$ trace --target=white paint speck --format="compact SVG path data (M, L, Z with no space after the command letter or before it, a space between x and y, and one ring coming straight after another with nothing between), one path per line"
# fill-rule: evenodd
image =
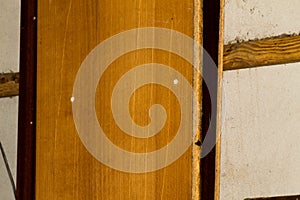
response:
M73 102L75 101L75 97L71 97L70 101Z
M174 79L173 82L176 86L179 82L178 79Z

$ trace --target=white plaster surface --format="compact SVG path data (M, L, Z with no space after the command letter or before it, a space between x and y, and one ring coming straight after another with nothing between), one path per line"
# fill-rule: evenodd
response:
M283 34L287 34L300 33L300 0L231 0L225 0L225 43L231 42L235 40L247 40L256 38L261 39L266 37L275 36Z
M251 197L256 197L300 194L300 63L265 67L224 72L224 101L223 113L225 113L225 121L223 128L221 151L221 200L236 200ZM225 43L258 39L286 34L300 33L300 0L225 0Z
M0 72L9 72L10 70L15 71L19 71L19 43L20 37L20 0L0 0L0 26L1 24L0 33Z
M0 0L0 69L0 73L14 71L14 72L19 71L19 40L20 30L19 26L20 22L20 0ZM5 149L9 163L13 174L15 180L16 178L16 170L17 148L17 124L18 102L18 97L14 97L12 98L4 98L0 99L0 138L1 142ZM0 160L0 200L13 200L14 198L11 185L9 180L3 160L1 155Z
M225 114L225 122L223 128L221 150L221 200L240 200L251 197L266 197L271 196L300 194L300 63L265 67L230 71L225 72L223 81L225 100L223 109Z
M5 150L6 155L15 180L16 180L16 175L17 143L17 123L18 119L17 115L18 109L17 105L18 103L18 97L14 97L12 98L6 98L0 99L0 122L1 126L0 131L0 139L3 146ZM5 167L4 162L1 155L0 162L0 200L14 200L13 192L9 178Z

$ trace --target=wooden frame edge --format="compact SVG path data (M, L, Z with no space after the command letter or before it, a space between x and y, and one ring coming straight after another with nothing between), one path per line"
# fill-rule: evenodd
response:
M21 33L20 66L20 76L19 109L18 143L17 174L17 200L28 199L35 200L35 142L36 120L36 82L37 38L37 0L27 0L21 2ZM220 19L220 8L222 8L222 0L213 0L209 1L205 1L203 8L208 10L204 12L204 27L206 26L203 37L206 37L207 43L203 44L205 49L209 52L215 62L220 64L221 59L219 55L220 49L220 35L219 27ZM205 183L201 180L200 193L201 200L210 199L215 196L216 192L215 190L216 162L215 158L216 154L216 149L213 150L206 158L201 161L201 179L207 179ZM208 111L204 111L203 116L206 120L206 124L210 120ZM207 96L203 96L204 101L210 101L210 97L206 95ZM220 83L220 75L217 81ZM222 70L219 66L218 72ZM205 130L205 126L201 129Z
M20 54L20 79L19 106L18 129L18 139L17 162L17 200L23 200L27 199L34 200L35 198L35 152L36 108L36 77L37 31L37 0L25 0L21 2L21 31Z
M220 7L219 36L219 47L218 74L218 90L217 105L217 109L216 130L216 155L215 160L216 158L215 171L216 176L215 179L215 191L214 198L215 200L219 200L220 198L220 177L221 155L221 146L222 124L222 95L223 87L222 89L223 81L223 68L224 60L223 62L224 56L223 57L224 45L224 26L225 0L220 0Z
M201 102L202 98L202 94L201 90L202 86L202 81L201 77L197 73L193 73L193 85L194 91L196 95L197 102L193 102L193 123L194 131L195 135L193 139L192 152L192 200L200 200L200 182L201 178L200 171L200 146L196 143L200 141L201 127L201 118L198 116L201 116L202 108ZM196 42L201 45L203 44L203 0L194 0L194 28L193 33L194 31L193 37ZM202 61L202 57L195 50L194 55L193 62L196 63L194 66L197 70L201 71Z

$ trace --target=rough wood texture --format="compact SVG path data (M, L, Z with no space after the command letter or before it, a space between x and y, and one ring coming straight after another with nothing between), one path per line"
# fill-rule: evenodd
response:
M225 0L220 0L220 10L219 29L219 33L218 64L218 88L217 105L217 109L216 130L216 155L215 160L216 158L215 165L215 181L214 200L220 200L220 189L221 163L221 146L222 124L222 94L223 88L222 90L223 82L224 58L223 53L224 55L223 49L224 51L224 24L225 4Z
M300 199L300 195L296 195L298 196L287 196L275 197L271 197L255 198L248 198L244 200L298 200Z
M38 5L38 43L37 118L36 189L36 199L50 200L55 199L113 199L148 199L192 199L192 146L187 150L177 161L165 168L154 172L142 174L131 174L117 171L104 165L95 159L85 148L78 136L73 120L71 99L74 80L80 65L90 51L98 44L109 37L128 29L149 26L162 27L177 30L193 38L193 19L194 9L192 0L169 0L161 1L155 0L141 1L108 0L84 1L76 0L70 1L40 1ZM110 106L111 93L114 85L121 75L132 68L143 63L156 62L171 66L185 76L191 84L193 80L191 67L185 60L167 52L147 49L126 54L113 62L99 82L95 98L98 120L105 131L110 140L118 146L129 151L142 152L152 151L165 145L172 139L179 123L180 117L180 112L175 96L163 87L151 85L138 90L133 97L130 107L133 119L144 125L149 123L147 109L154 103L162 104L170 115L165 128L157 136L146 139L137 139L124 134L116 125L111 115Z
M230 70L246 68L262 66L298 62L300 61L300 36L293 36L284 35L274 38L268 38L260 40L225 45L224 52L224 70Z
M290 36L284 35L277 38L268 38L260 40L230 44L224 46L224 70L231 70L254 67L270 65L283 64L287 63L300 62L300 36ZM18 82L13 83L0 83L0 97L4 97L15 96L19 95L18 86Z
M193 120L193 124L194 130L196 130L194 139L193 144L195 144L200 141L201 135L201 118L196 116L201 116L202 112L202 104L201 100L202 94L202 77L194 74L193 81L193 85L195 93L199 101L193 103L193 113L194 111ZM200 162L201 164L200 155L200 146L196 145L193 145L192 166L193 173L192 178L192 200L200 200L200 181L201 183L200 176ZM200 44L203 44L203 13L202 0L194 0L194 40ZM202 71L201 67L202 59L195 51L194 56L194 63L199 63L198 70Z
M19 73L7 73L3 74L0 74L0 98L4 97L8 97L17 96L19 93Z

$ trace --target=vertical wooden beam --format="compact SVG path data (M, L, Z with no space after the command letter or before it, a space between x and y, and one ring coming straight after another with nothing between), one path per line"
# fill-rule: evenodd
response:
M73 119L71 97L75 78L81 63L95 46L112 36L128 29L147 27L158 27L176 30L192 38L194 34L194 0L169 0L131 1L117 0L57 1L53 0L39 2L38 47L37 113L36 190L36 199L43 199L165 199L191 199L193 195L192 157L193 153L192 144L188 149L179 159L170 165L157 171L138 174L133 174L115 170L103 164L94 158L87 150L78 136ZM156 62L170 66L184 75L189 82L193 83L193 77L191 65L181 58L169 52L159 50L145 49L140 51L128 53L115 60L105 72L99 82L95 98L96 103L95 108L99 122L107 133L107 137L116 145L128 151L147 152L158 149L170 142L177 130L180 118L180 110L173 94L162 87L154 84L137 90L133 96L129 108L133 119L138 123L145 125L149 123L147 107L155 103L163 104L170 118L164 129L154 137L145 139L138 139L123 133L114 122L110 109L111 103L110 98L115 84L123 74L136 66L146 63ZM153 72L154 79L161 72ZM201 34L199 26L196 34ZM188 91L181 90L183 94Z
M217 105L217 109L216 130L216 154L215 161L216 159L215 170L215 200L220 200L220 176L221 156L221 144L222 128L223 122L222 120L224 116L222 116L222 100L223 102L222 95L223 88L222 90L223 80L223 73L224 43L224 26L225 2L224 0L220 0L220 5L219 34L219 40L218 59L219 57L218 64L218 88Z
M17 169L17 200L24 200L26 199L35 200L35 134L36 128L35 124L36 108L36 36L37 22L36 24L37 12L37 0L21 0L21 31L20 64L20 83L19 106L18 131Z
M201 125L202 103L202 77L196 73L193 76L193 86L195 93L197 97L197 102L193 102L193 110L194 114L193 118L193 125L195 133L193 144L193 155L192 166L193 170L192 181L192 200L200 200L200 165L201 161L200 156L200 146L195 144L201 140ZM203 4L202 0L194 0L194 41L201 45L203 42ZM195 51L194 56L194 66L200 73L202 70L202 59L201 55L197 54L197 51Z

